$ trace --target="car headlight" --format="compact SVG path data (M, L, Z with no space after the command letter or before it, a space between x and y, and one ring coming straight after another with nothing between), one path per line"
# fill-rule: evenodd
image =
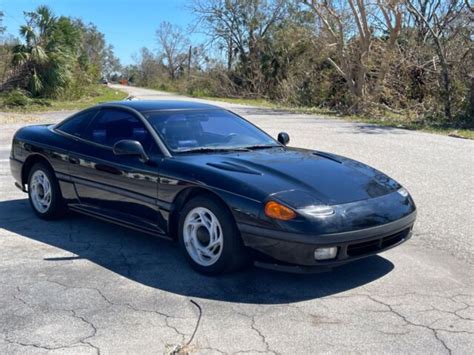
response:
M307 215L320 218L325 217L332 216L335 212L334 208L330 206L326 205L315 205L313 206L309 206L302 209L297 210L306 215Z

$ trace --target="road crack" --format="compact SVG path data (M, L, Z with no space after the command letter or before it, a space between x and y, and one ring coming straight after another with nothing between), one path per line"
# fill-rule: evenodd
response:
M280 354L276 351L271 349L271 347L265 335L257 326L256 324L256 320L257 314L250 315L236 311L237 314L249 319L250 321L250 327L257 335L261 340L261 341L264 345L265 349L264 351L258 350L245 350L239 351L236 353L271 353L276 355Z
M388 310L388 311L394 314L404 321L407 325L415 326L416 327L420 327L431 331L439 343L444 347L448 354L452 354L452 349L446 344L444 340L439 337L438 331L439 331L444 329L439 329L433 328L430 326L417 323L411 321L405 316L399 312L394 309L392 305L389 304L375 298L367 294L367 298L374 302L384 306L389 309Z
M95 349L97 354L100 355L100 348L94 345L89 341L88 340L93 338L96 336L97 332L97 327L91 322L84 317L82 316L77 315L76 311L74 310L69 310L75 318L79 319L90 326L92 330L92 332L90 335L80 339L79 342L83 344L87 345Z
M77 341L71 344L56 346L52 346L42 345L35 343L31 343L15 340L10 339L10 334L7 332L5 335L5 340L8 343L26 347L32 347L40 349L49 350L57 350L77 347L81 344L94 349L98 355L100 355L100 348L87 341L95 336L97 332L97 328L92 322L88 321L85 317L77 315L76 310L72 309L66 309L51 307L46 307L46 309L43 309L40 307L32 305L26 301L18 295L13 295L13 298L19 301L26 306L31 309L39 309L41 312L46 313L50 311L68 312L75 318L80 320L88 325L92 329L92 333L90 335L81 338ZM16 289L19 294L23 293L22 292L21 288L17 285Z

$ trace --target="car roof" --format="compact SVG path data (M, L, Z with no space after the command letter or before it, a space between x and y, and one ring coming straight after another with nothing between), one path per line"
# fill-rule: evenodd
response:
M182 110L205 109L221 109L220 107L212 105L199 102L192 101L178 100L125 100L123 101L116 101L104 103L98 106L105 106L110 105L128 107L132 108L140 112L154 111L165 110Z

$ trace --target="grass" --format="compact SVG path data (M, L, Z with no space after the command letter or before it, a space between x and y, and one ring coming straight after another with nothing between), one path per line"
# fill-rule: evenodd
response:
M355 122L372 124L380 126L411 130L415 130L430 133L449 136L459 138L470 139L474 139L474 130L470 129L450 127L445 125L441 125L435 122L429 124L406 120L401 116L390 117L390 116L378 119L374 118L370 118L353 115L340 117L344 119Z
M382 118L372 118L355 115L341 115L334 111L329 110L316 107L294 107L277 104L264 99L234 98L226 98L202 96L195 96L195 97L209 100L225 102L244 105L261 107L278 110L282 110L295 113L312 114L330 118L336 118L359 123L365 123L388 127L420 131L461 138L470 139L474 139L474 129L461 129L437 125L435 123L429 124L412 121L407 120L403 115L389 114Z
M68 110L77 110L89 107L102 102L121 100L128 96L127 94L121 91L115 90L103 85L96 85L88 89L89 95L75 100L65 100L57 99L59 100L46 99L36 100L32 99L28 100L28 104L24 106L5 106L1 95L0 97L0 111L6 112L27 113Z

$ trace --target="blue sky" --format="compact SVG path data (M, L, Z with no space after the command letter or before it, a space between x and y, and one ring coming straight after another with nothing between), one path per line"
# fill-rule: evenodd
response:
M91 22L97 25L98 29L105 34L106 40L114 46L116 55L120 58L123 65L133 63L132 54L137 53L139 49L144 46L154 50L156 49L155 31L161 21L167 21L185 28L193 21L192 13L185 7L190 1L182 0L0 0L0 9L5 13L4 24L7 28L7 32L18 37L18 27L24 23L23 11L30 11L43 4L48 5L56 15L62 15L82 18L86 23ZM202 35L193 34L191 38L195 40L202 39Z

